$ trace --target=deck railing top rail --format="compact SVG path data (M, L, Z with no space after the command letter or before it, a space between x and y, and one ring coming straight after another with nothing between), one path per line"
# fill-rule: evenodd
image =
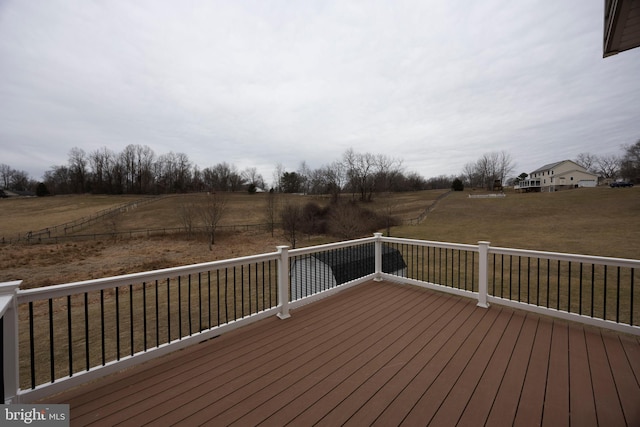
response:
M640 260L625 258L607 257L588 255L584 255L556 252L530 250L498 247L490 247L489 254L497 254L519 256L525 257L529 256L544 259L551 259L572 262L581 262L602 265L616 266L632 268L640 268Z
M38 288L27 289L18 291L18 298L20 303L24 303L38 300L61 297L110 288L136 283L148 282L186 275L195 274L217 269L222 269L245 263L254 263L278 259L278 252L269 253L249 256L182 266L116 276L75 282Z
M353 240L338 242L301 248L289 249L288 252L291 255L305 255L325 251L334 249L338 249L355 246L363 244L371 243L377 241L376 237L368 237L370 238L365 238Z

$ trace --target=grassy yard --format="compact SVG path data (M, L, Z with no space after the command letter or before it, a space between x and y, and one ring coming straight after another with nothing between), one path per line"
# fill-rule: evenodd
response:
M32 197L24 198L14 198L0 199L0 210L1 214L0 229L0 237L14 238L30 231L34 232L38 230L59 225L85 217L94 215L101 211L114 208L131 202L140 199L140 196L126 196L84 195L80 196L72 195L65 195L61 196L37 198Z
M179 214L181 207L204 200L208 195L204 193L153 197L127 196L76 195L39 198L20 198L0 199L0 210L2 217L0 224L0 237L10 238L43 229L53 227L92 216L102 211L116 208L139 200L147 202L135 207L124 209L112 218L75 231L74 234L107 232L114 228L121 231L162 228L173 228L183 226ZM447 191L441 190L407 193L395 193L379 195L376 202L365 205L371 209L390 212L395 216L405 220L418 217L437 197ZM246 193L232 193L227 195L227 208L220 225L240 225L265 223L265 209L269 195L265 193L250 194ZM323 207L329 203L329 196L308 196L289 194L278 195L278 203L315 203ZM346 199L350 195L342 195Z
M494 246L629 258L638 259L640 255L640 188L619 189L603 188L581 189L551 193L507 193L505 198L485 199L468 198L469 192L452 193L441 201L420 225L396 227L392 231L393 236L439 241L474 244L481 240L489 241Z
M480 240L487 240L496 246L631 258L640 257L640 188L613 189L604 187L551 193L520 194L509 192L505 198L487 199L469 198L469 191L451 193L442 199L420 224L395 227L391 231L392 236L473 244ZM115 228L120 231L182 226L178 212L181 206L207 195L180 195L163 197L133 209L125 210L113 218L95 224L77 233L98 233L102 237L87 241L63 241L59 243L30 245L0 245L0 281L23 280L23 287L35 287L255 254L273 251L276 246L289 243L281 233L229 231L220 234L217 244L210 250L203 239L174 236L147 238L111 238L104 235ZM71 221L137 200L133 197L84 195L0 200L0 233L14 233L18 230L40 229ZM366 207L391 213L405 220L418 218L444 191L417 192L381 195ZM230 194L227 213L220 224L229 225L265 223L264 214L267 194L243 194ZM294 195L287 195L289 202L327 204L328 198ZM300 247L336 240L325 236L307 236L299 240Z

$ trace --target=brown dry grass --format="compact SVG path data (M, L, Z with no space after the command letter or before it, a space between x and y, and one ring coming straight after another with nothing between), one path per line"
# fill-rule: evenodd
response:
M510 192L505 198L487 199L471 199L468 192L454 193L442 200L420 225L393 228L393 236L440 241L474 244L481 240L489 241L494 246L638 259L640 252L640 188L614 189L603 187L592 189L581 189L552 193L536 193L522 194Z
M86 196L65 195L61 196L38 198L29 197L0 199L0 212L2 212L0 224L0 237L12 238L30 231L35 231L45 228L63 224L77 219L94 215L100 211L132 202L140 198L140 196L116 196L96 195Z
M464 243L475 243L480 240L488 240L495 246L499 246L631 258L637 258L640 253L640 188L628 189L595 188L552 193L524 194L508 193L504 199L470 199L467 192L453 193L443 199L420 225L393 227L394 236ZM0 246L0 281L22 280L25 288L96 278L274 251L277 245L288 244L283 235L277 231L273 237L268 233L240 232L223 232L211 252L203 239L174 236L145 239L105 239L49 244ZM2 200L2 230L16 230L24 224L37 229L73 220L109 207L121 205L136 198L97 196L58 196L49 198ZM181 226L177 211L181 204L201 195L165 197L119 215L116 223L119 230ZM442 190L382 196L367 207L391 210L394 214L407 219L416 217L440 195ZM223 224L253 224L262 222L266 194L233 194L229 201L228 213L223 220ZM328 203L327 199L292 195L291 199L304 203L311 201L321 204ZM331 239L322 236L301 240L300 245L323 243ZM80 232L103 231L107 225L102 223Z
M287 239L277 229L273 236L269 233L230 231L217 233L216 244L211 252L204 238L179 235L147 238L112 238L106 235L86 241L64 241L60 243L27 245L23 244L0 246L0 281L23 280L22 288L30 288L170 267L275 251L277 245L288 245ZM0 234L9 232L36 230L76 220L99 211L134 201L135 197L116 197L84 195L76 196L2 200L3 219ZM207 196L206 194L192 194L159 198L77 231L76 234L106 233L117 231L182 227L178 212L182 206ZM231 194L228 199L227 212L219 225L263 224L267 194ZM443 191L423 192L380 196L380 202L366 205L371 208L382 207L402 218L414 218L431 205ZM289 202L303 203L312 202L322 205L329 203L328 197L287 195L281 196L281 203L287 198ZM298 247L330 241L326 236L300 239Z

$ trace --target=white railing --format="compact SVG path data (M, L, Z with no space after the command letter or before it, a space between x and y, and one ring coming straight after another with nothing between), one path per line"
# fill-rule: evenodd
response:
M377 232L374 237L292 250L282 245L273 253L33 289L19 290L20 281L0 284L0 316L2 324L3 399L6 403L29 402L215 336L271 315L285 319L290 316L290 310L369 280L385 280L411 284L474 299L479 307L499 304L633 334L640 335L640 299L637 282L640 261L493 247L487 241L473 245L384 237Z

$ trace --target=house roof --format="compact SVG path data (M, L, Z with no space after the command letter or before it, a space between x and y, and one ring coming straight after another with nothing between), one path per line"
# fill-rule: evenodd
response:
M319 253L313 256L329 266L332 270L338 285L365 276L374 272L375 268L375 245L373 243L358 246L338 249ZM386 273L391 273L405 268L406 264L400 252L396 249L383 243L382 248L382 271Z
M636 0L605 0L604 18L603 53L603 57L611 56L623 51L635 48L640 46L640 1Z
M598 175L588 171L583 167L571 160L563 160L563 161L547 164L531 172L530 175L543 172L548 171L555 168L560 165L568 162L576 165L576 168L560 173L554 175L556 176L561 176L576 172L578 172L596 177L598 177Z
M547 164L531 172L531 174L532 174L549 170L564 162L568 161L569 160L565 160L563 161Z

